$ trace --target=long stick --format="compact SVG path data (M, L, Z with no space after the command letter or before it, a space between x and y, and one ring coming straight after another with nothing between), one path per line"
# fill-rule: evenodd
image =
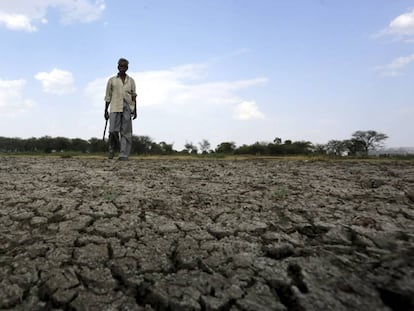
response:
M106 119L105 126L103 134L103 140L105 143L105 137L108 121L108 119Z

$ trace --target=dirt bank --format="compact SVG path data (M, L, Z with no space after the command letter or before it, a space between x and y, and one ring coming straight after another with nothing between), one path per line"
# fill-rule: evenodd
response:
M414 162L377 161L209 160L204 161L166 160L133 160L123 162L95 159L36 157L0 157L0 309L31 310L323 310L414 310Z

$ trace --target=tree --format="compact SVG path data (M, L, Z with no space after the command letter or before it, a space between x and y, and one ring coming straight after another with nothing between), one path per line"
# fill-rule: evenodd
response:
M273 141L274 144L278 145L282 144L282 139L280 137L276 137Z
M268 144L267 148L270 155L281 155L285 153L285 148L283 144L282 145L280 140L280 144L277 140L276 142L272 144Z
M132 138L132 152L136 154L147 154L151 153L153 145L153 143L152 139L148 136L141 136L133 135Z
M389 137L385 134L376 132L377 131L371 130L367 130L369 131L357 131L352 134L353 139L354 139L359 142L362 146L366 155L368 155L368 151L370 150L374 150L379 147L383 146L383 141L387 139Z
M345 140L344 143L348 151L349 151L349 155L365 154L365 147L363 143L363 142L354 138L353 139Z
M74 151L76 151L84 153L88 151L89 145L88 141L79 138L75 138L71 140L71 145L72 145L71 149Z
M327 145L319 144L315 144L313 147L313 153L321 155L323 155L327 153L326 146Z
M43 136L38 139L39 150L41 150L46 153L51 153L54 148L53 143L53 138L50 136Z
M37 151L37 138L31 137L33 138L26 139L24 143L24 146L23 151L28 152L33 152Z
M0 137L0 151L3 152L10 152L15 151L16 148L17 138L14 138Z
M297 141L293 142L290 140L285 140L285 144L281 145L283 153L288 155L307 154L311 152L313 147L311 142L305 141Z
M236 146L234 142L223 142L217 146L216 151L218 153L226 153L228 154L233 153L236 148Z
M54 150L59 152L66 151L68 150L71 144L71 140L65 137L56 137L51 139L53 148Z
M243 145L239 147L235 150L234 149L234 154L238 155L245 154L251 154L251 146L244 144Z
M200 142L199 141L200 150L202 154L206 154L209 153L210 149L210 142L208 140L204 139Z
M341 155L348 150L349 143L347 142L349 141L331 140L326 144L326 150L328 154Z
M258 155L262 155L266 154L268 150L267 145L268 147L268 143L264 142L261 142L257 141L257 142L250 146L250 153L253 154Z
M196 146L191 142L186 142L186 144L184 146L188 153L193 154L197 154L198 150L197 146Z
M162 154L172 154L174 152L173 148L173 144L167 144L167 143L163 141L159 143L159 144Z
M309 141L297 141L293 142L291 146L292 146L291 150L293 153L294 154L308 154L312 152L313 146L311 142Z
M89 145L88 148L88 149L91 153L100 152L105 152L107 149L106 143L101 139L96 138L92 138L88 140Z
M157 143L156 142L152 142L150 148L150 154L155 155L159 155L163 153L161 146Z

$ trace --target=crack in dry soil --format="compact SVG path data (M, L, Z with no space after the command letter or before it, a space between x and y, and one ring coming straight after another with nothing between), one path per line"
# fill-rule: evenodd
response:
M0 310L13 310L287 310L414 310L414 163L406 161L317 161L275 160L132 160L126 163L100 159L37 157L0 157Z

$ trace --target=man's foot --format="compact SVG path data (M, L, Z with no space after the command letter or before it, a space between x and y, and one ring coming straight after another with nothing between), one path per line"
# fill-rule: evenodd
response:
M110 151L108 155L108 159L113 159L114 157L114 152Z
M118 160L121 161L128 161L128 157L119 157Z

